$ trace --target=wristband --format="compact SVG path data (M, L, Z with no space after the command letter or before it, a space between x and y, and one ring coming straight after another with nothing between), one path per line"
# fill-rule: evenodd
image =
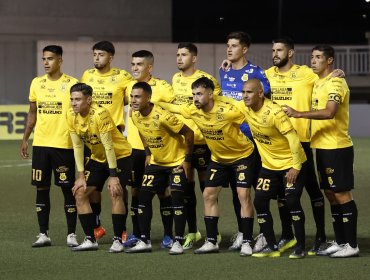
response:
M187 162L191 162L192 160L192 154L186 154L185 156L185 160L183 161Z
M150 156L151 154L151 152L148 146L146 146L145 149L145 154L146 156Z
M118 176L117 169L118 168L110 168L109 171L109 176L112 177L117 177Z

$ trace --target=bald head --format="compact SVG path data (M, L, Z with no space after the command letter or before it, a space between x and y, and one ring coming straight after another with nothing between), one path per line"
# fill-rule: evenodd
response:
M242 95L243 100L246 106L251 108L251 109L256 111L260 109L262 107L263 103L264 95L263 86L260 80L256 79L251 79L247 81L246 81L243 86Z

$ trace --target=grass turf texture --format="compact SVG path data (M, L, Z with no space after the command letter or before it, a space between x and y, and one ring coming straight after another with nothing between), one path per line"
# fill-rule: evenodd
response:
M302 260L288 260L289 251L276 259L258 259L249 257L241 258L238 252L230 252L226 250L230 244L229 240L231 235L236 232L236 225L231 202L231 191L225 188L220 195L221 214L219 228L223 238L220 254L202 255L194 255L191 249L180 256L169 256L167 250L159 249L159 244L162 237L162 229L158 207L158 200L154 198L154 212L152 226L152 236L153 252L146 254L111 254L107 252L111 244L112 231L110 211L110 203L106 187L103 191L102 222L108 234L100 240L99 250L95 252L72 252L66 245L66 226L63 205L63 196L58 187L52 186L51 197L50 235L53 246L45 248L31 248L31 244L35 241L38 230L36 214L34 209L35 189L30 185L31 161L21 161L19 154L20 141L0 141L0 176L1 180L0 187L1 194L0 199L0 279L152 279L243 279L321 279L325 278L352 279L370 279L370 230L369 207L370 187L368 182L369 171L370 139L354 139L355 149L355 189L353 193L359 210L358 235L361 258L335 259L324 257L307 257ZM306 216L307 250L312 246L315 230L311 209L307 194L305 191L302 200ZM197 188L198 202L198 222L200 231L205 235L205 226L202 218L203 206L199 190ZM326 202L326 228L329 239L333 238L329 207ZM276 203L272 202L271 206L274 216L276 233L279 238L280 228ZM77 233L80 243L83 238L83 232L78 222ZM256 234L259 228L255 220L254 230ZM127 225L130 231L131 221L129 217ZM202 241L194 247L201 246Z

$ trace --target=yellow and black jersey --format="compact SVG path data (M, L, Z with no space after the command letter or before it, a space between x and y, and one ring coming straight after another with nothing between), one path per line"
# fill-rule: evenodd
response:
M121 69L115 68L111 68L108 72L103 74L99 73L97 69L89 69L84 72L81 78L81 82L85 83L89 85L93 88L93 101L97 104L102 106L108 110L116 126L124 127L125 123L124 116L124 98L125 92L129 82L133 80L131 75L126 71Z
M232 163L240 159L247 157L252 154L254 148L253 144L240 130L240 125L244 122L245 118L244 114L234 105L222 101L216 100L214 102L214 106L211 111L206 113L202 110L196 108L194 104L188 105L170 105L173 106L180 106L180 112L186 119L191 119L196 123L203 135L208 146L211 151L211 159L216 162L224 164Z
M152 92L151 101L155 103L158 102L166 102L170 103L174 101L174 93L171 85L164 80L158 79L153 77L147 82L151 86ZM142 143L136 126L132 123L132 119L128 117L127 130L127 139L134 149L145 150ZM126 95L130 101L130 96L133 85L138 82L134 80L129 83L129 84L126 90Z
M193 103L193 99L192 90L191 86L193 82L202 77L206 77L210 79L214 84L215 88L214 93L216 95L221 95L221 90L220 86L218 82L214 77L207 73L198 69L191 75L189 76L183 76L182 72L179 72L174 75L172 79L172 86L174 91L175 97L174 104L181 105L185 105L183 104L189 105ZM179 115L179 118L190 128L194 131L194 144L199 145L204 145L205 143L204 138L196 124L190 119L186 119Z
M213 82L215 87L214 92L215 95L221 95L221 89L219 84L217 80L211 75L198 69L191 75L189 76L183 76L182 72L179 72L174 75L172 79L172 85L175 95L175 99L174 104L180 105L187 104L193 104L193 99L192 90L191 86L193 82L202 77L206 77Z
M344 78L331 78L332 73L331 73L324 78L317 80L315 83L312 96L312 110L316 110L325 109L328 101L332 101L338 103L338 110L333 119L321 120L312 120L312 131L311 146L312 148L327 149L336 149L349 147L353 145L351 138L348 133L349 125L349 100L350 94L348 86Z
M78 80L68 75L64 74L56 81L49 80L47 74L34 78L30 86L29 101L32 102L36 102L37 110L37 119L33 141L33 146L38 146L71 149L72 145L68 130L68 127L65 121L67 111L70 107L70 88L79 81Z
M279 72L278 67L275 66L268 69L265 73L270 82L271 90L271 100L280 105L287 105L298 111L311 111L311 99L313 86L318 77L312 70L312 69L304 65L303 66L297 65L293 65L289 71L285 72ZM290 118L291 122L297 133L301 142L310 142L310 119L298 118Z
M254 112L251 108L245 107L244 101L240 101L240 108L244 107L246 114L246 119L251 129L251 131L261 157L263 167L272 170L285 170L293 167L297 168L296 165L299 165L306 161L306 156L302 147L299 143L298 137L293 127L289 117L285 113L279 105L266 98L265 97L263 107L258 112ZM292 137L296 137L298 146L299 147L298 151L292 151L286 136L290 132L294 132Z
M108 111L108 110L99 105L93 103L87 116L83 117L79 114L75 114L71 108L67 114L67 121L70 132L75 132L78 136L91 151L91 159L103 163L107 162L106 153L101 136L106 133L110 132L116 159L124 158L131 155L131 146L122 134L117 128Z
M131 117L134 124L148 145L151 152L151 163L162 166L175 166L180 164L184 161L186 149L184 137L179 132L185 124L177 118L174 114L157 105L154 105L150 114L146 116L142 116L139 112L133 112Z

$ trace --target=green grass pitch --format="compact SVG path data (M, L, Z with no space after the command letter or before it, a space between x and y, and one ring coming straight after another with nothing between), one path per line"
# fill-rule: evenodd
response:
M52 201L49 232L53 246L45 248L30 248L38 232L37 221L34 204L35 194L34 187L30 186L31 162L21 160L19 154L20 141L0 141L0 279L149 279L153 280L166 279L283 279L370 279L370 208L369 204L370 190L369 180L370 176L369 160L370 156L370 139L356 138L354 142L355 146L355 189L353 193L359 210L358 229L358 237L361 254L360 258L340 259L332 259L324 257L307 257L301 260L290 260L287 253L276 259L257 259L249 257L240 257L238 253L228 251L230 236L237 230L231 200L231 193L229 189L223 189L219 202L221 206L221 215L219 226L223 239L220 254L194 255L191 250L180 256L169 256L167 251L158 248L162 235L161 224L158 209L158 201L155 197L152 231L153 252L149 254L109 254L107 251L111 244L112 231L110 211L110 203L106 189L103 190L103 202L102 221L108 233L100 242L100 249L95 252L73 252L65 245L66 227L61 190L53 186L51 193ZM306 216L307 249L311 247L315 232L312 214L306 192L302 198ZM198 202L198 222L200 231L205 235L205 229L202 217L203 209L200 193L197 188ZM326 203L326 228L329 238L333 238L329 208ZM274 212L275 229L278 236L280 232L280 225L277 216L277 205L273 202L271 207ZM83 238L83 232L78 222L77 234L80 242ZM254 232L258 233L258 226L255 221ZM131 229L131 222L128 218L128 228Z

